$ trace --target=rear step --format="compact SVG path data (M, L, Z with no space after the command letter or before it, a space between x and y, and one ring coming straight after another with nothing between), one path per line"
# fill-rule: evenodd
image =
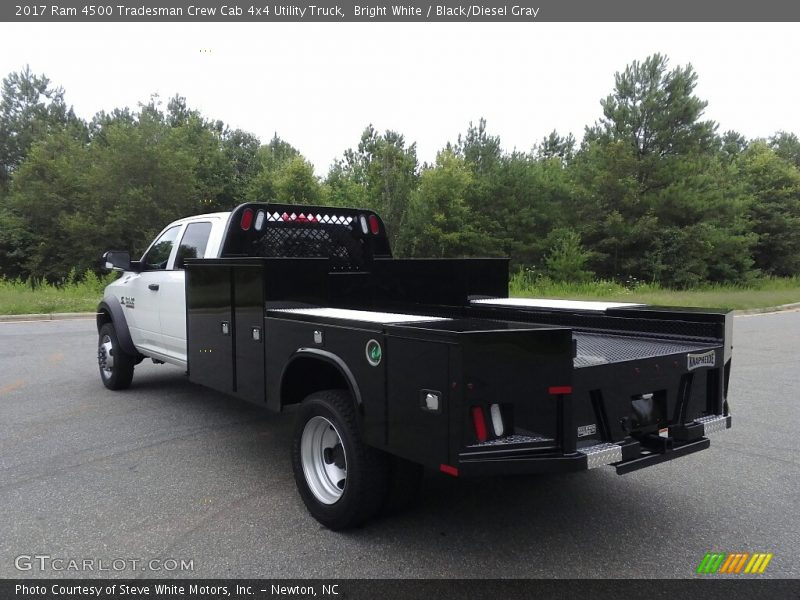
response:
M586 455L587 459L587 468L590 469L622 461L622 447L616 444L606 442L578 449L579 453Z

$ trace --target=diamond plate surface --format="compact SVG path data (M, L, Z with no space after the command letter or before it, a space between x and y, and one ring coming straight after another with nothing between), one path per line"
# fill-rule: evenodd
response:
M707 349L709 345L701 345L678 341L650 338L642 338L580 332L574 332L573 336L577 344L577 354L573 364L578 368L601 364L621 362L696 351L700 349Z
M622 461L622 449L619 445L610 443L603 443L579 449L578 452L585 454L587 457L587 468L591 469L617 462Z
M727 417L723 415L711 415L695 419L695 422L703 425L704 431L703 435L705 435L727 429Z
M481 443L469 446L470 448L474 448L494 446L500 446L512 444L545 442L554 440L551 438L537 435L533 436L515 434L491 440Z

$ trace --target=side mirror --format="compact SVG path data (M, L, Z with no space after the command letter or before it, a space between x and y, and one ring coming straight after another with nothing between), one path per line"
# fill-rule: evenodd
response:
M131 267L130 253L126 251L108 251L103 256L104 268L111 270L130 271Z

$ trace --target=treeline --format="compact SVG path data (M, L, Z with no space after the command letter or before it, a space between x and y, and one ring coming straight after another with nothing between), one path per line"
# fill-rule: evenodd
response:
M721 134L714 122L702 119L706 103L693 94L698 78L691 66L670 67L667 58L656 54L617 73L610 94L600 101L602 116L584 131L583 141L554 132L527 151L506 151L481 119L438 153L435 164L419 164L414 143L408 143L400 133L367 127L356 146L345 151L322 179L299 151L276 135L265 144L253 135L206 118L177 96L163 106L156 97L136 109L116 109L83 122L66 104L64 91L27 68L4 79L0 107L0 276L58 281L72 270L97 269L100 254L111 247L141 252L159 229L176 217L228 209L249 200L369 207L383 215L397 256L510 256L514 266L558 280L579 281L599 277L626 282L644 281L685 288L704 282L744 282L760 276L800 275L800 141L793 133L779 132L768 139L748 140L733 130Z

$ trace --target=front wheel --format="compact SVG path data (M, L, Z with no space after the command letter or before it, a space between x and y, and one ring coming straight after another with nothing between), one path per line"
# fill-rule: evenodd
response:
M321 523L334 531L360 525L378 511L387 492L388 455L364 444L358 431L352 397L344 390L328 390L312 394L303 401L298 416L292 444L292 461L295 480L300 494L308 510Z
M97 358L102 382L108 389L115 390L125 389L129 386L132 380L136 357L126 354L121 348L113 323L106 323L100 328L99 335Z

